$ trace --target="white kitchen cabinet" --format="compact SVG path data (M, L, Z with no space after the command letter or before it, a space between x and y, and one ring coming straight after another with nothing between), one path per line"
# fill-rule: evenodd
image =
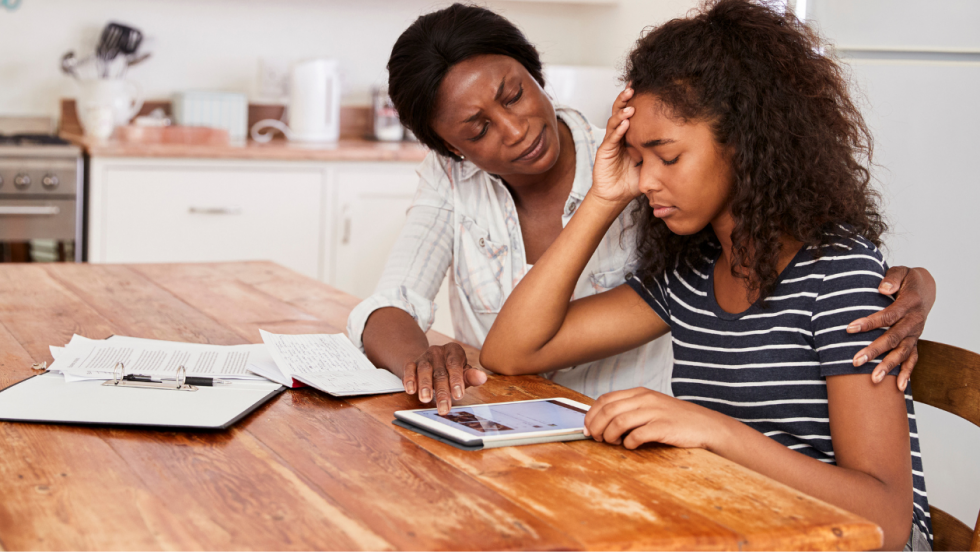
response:
M406 214L419 183L414 164L386 163L363 164L359 163L340 166L335 173L337 194L336 215L333 219L334 235L332 285L363 299L372 294L383 270L386 259L406 219Z
M339 165L335 174L337 197L335 203L336 215L332 218L334 239L331 249L333 256L330 284L361 299L373 293L383 271L386 260L406 219L406 214L419 184L414 163L352 163ZM436 298L436 319L432 329L452 337L453 333L449 309L448 279L445 279Z
M221 261L270 260L361 298L374 292L388 255L402 227L418 183L414 162L346 162L125 158L92 158L89 170L88 261L99 263L210 262ZM452 335L445 281L437 299L436 330Z
M290 163L257 163L220 161L128 159L93 159L90 176L88 257L90 261L114 263L271 260L310 276L322 279L325 272L324 244L329 237L324 231L329 197L328 172L322 167Z

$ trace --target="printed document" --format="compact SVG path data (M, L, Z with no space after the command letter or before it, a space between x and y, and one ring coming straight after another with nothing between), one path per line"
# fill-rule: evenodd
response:
M346 396L401 392L404 388L401 380L389 371L375 367L362 352L357 349L344 334L281 335L260 330L261 335L278 369L275 374L266 366L249 365L249 370L290 387L293 379L335 396Z
M88 379L112 379L116 363L123 362L125 374L139 374L161 379L173 379L179 366L185 366L186 376L217 377L225 379L259 379L247 369L247 365L276 366L264 344L253 344L226 346L175 342L120 336L114 336L106 340L95 340L76 335L64 348L52 348L52 356L56 358L48 370L63 373L67 382Z

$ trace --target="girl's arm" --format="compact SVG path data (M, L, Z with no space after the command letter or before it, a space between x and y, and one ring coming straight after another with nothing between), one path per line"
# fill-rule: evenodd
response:
M873 521L884 530L884 549L901 550L911 531L913 500L909 431L904 394L894 385L875 385L865 373L827 377L831 432L837 465L827 464L792 450L734 419L704 407L642 388L602 395L586 416L587 433L596 439L632 449L646 442L658 442L686 448L703 448L796 489Z
M511 375L538 373L607 357L632 349L667 332L669 328L630 287L624 285L594 296L570 302L577 280L606 232L625 207L637 194L636 171L621 144L634 109L625 105L632 93L629 89L618 97L603 143L599 149L594 170L592 188L564 230L510 295L485 340L480 359L481 365L495 372Z
M732 430L709 450L806 493L873 521L884 531L884 550L901 550L908 539L912 522L913 485L908 422L904 395L890 378L890 386L876 386L866 374L828 376L827 383L831 433L837 465L829 465L795 452L741 423L729 418Z

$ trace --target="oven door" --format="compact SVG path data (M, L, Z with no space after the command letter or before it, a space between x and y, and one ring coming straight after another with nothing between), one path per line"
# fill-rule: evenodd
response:
M27 262L38 261L77 260L75 239L76 231L76 199L20 199L0 198L0 261Z

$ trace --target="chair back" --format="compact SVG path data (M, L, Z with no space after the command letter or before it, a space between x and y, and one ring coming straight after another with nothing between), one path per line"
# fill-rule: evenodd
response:
M920 339L918 346L919 358L910 381L912 393L915 400L954 414L980 427L980 354L956 347ZM956 518L930 504L935 550L961 550L980 551L980 515L973 530Z

